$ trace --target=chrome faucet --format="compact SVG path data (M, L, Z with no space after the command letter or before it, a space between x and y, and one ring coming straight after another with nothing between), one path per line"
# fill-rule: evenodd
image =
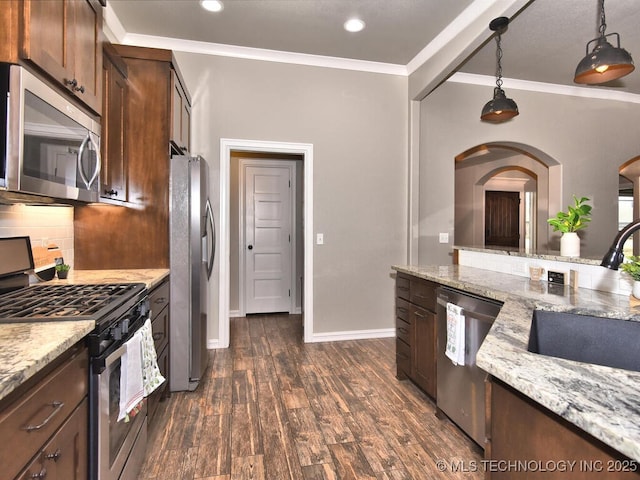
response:
M619 265L624 261L624 255L622 251L624 244L629 237L638 230L640 230L640 219L636 219L623 228L616 236L612 245L604 257L600 265L613 270L617 270Z

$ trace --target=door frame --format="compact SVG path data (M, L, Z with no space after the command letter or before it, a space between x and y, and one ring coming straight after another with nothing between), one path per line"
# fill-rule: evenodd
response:
M304 342L313 342L313 182L313 144L239 139L220 138L220 170L219 193L220 203L219 272L218 325L218 348L229 348L229 332L230 326L229 311L230 277L230 164L232 151L247 152L260 152L282 154L294 154L303 155L304 167L303 194L303 211L304 282L303 307L304 329Z
M240 245L245 245L246 219L245 201L246 197L245 186L246 179L245 174L245 166L252 166L260 167L271 166L285 167L289 170L291 185L289 193L291 207L289 211L291 231L290 250L290 272L289 270L290 285L289 312L295 313L297 286L295 275L297 265L296 260L297 231L296 224L296 166L295 160L241 158L238 171L239 185L238 191L239 195L239 232L238 237ZM239 314L242 317L246 316L246 274L245 270L246 264L245 259L246 251L243 247L238 253L239 266L238 277L238 292Z

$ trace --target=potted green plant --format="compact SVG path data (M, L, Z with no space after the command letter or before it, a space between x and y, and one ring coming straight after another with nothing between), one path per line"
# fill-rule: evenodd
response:
M620 269L625 273L632 277L633 281L634 280L632 293L634 297L640 299L640 256L634 256L632 255L628 257L628 261L626 261L620 265Z
M546 221L551 225L554 230L562 233L560 242L561 246L560 251L562 256L579 257L580 253L580 240L576 231L586 228L591 219L591 213L592 207L586 203L590 199L586 197L577 198L574 194L574 205L569 205L566 212L562 211L558 212L555 217L550 218Z
M68 275L68 273L70 269L70 265L66 264L59 264L55 266L55 268L56 272L59 279L66 279Z

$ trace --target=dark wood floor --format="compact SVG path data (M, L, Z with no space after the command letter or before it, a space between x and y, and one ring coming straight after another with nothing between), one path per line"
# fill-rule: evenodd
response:
M280 480L361 479L481 479L482 472L452 471L451 463L467 466L482 459L481 451L449 421L436 418L434 404L409 381L398 381L395 377L395 339L380 339L306 344L302 343L302 321L300 316L267 315L231 319L231 348L212 351L206 377L195 392L178 392L160 404L156 423L151 427L147 455L140 479L199 479L217 480L254 479ZM448 466L440 471L437 460L444 460Z

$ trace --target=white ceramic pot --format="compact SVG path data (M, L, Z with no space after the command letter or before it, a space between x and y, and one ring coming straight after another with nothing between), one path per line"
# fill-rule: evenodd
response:
M632 294L634 298L640 299L640 281L634 281L633 283Z
M580 257L580 238L576 232L569 232L567 233L563 233L560 240L560 252L561 256L574 257Z

